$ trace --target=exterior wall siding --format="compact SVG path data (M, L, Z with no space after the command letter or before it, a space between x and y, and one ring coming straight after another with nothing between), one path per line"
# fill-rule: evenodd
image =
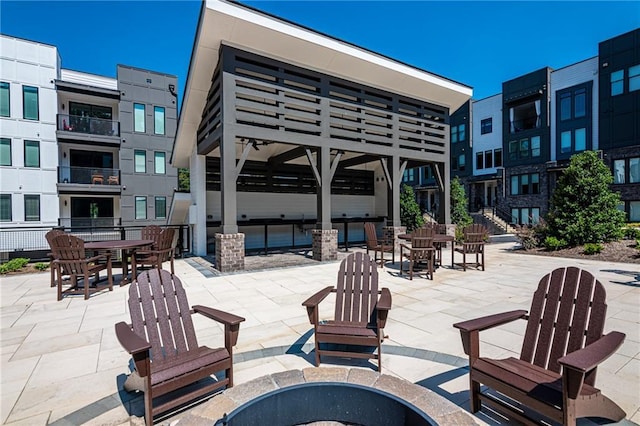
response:
M491 150L501 149L503 145L502 136L502 95L499 94L477 101L473 103L473 120L472 124L473 132L473 154L472 158L473 172L474 176L497 173L496 167L485 168L478 170L476 167L476 154ZM481 122L486 119L492 119L492 133L481 134ZM503 161L504 159L504 150L503 152Z

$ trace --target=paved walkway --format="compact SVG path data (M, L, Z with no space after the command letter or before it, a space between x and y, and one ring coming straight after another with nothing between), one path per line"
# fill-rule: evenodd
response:
M512 242L487 246L487 271L438 269L433 282L419 277L411 281L398 275L397 265L388 264L380 274L381 286L389 287L393 296L393 305L385 331L389 335L383 350L383 373L402 378L425 387L468 410L468 381L465 357L458 332L451 325L457 321L512 309L528 309L532 293L543 275L559 266L575 265L593 272L607 289L608 317L605 331L618 330L628 335L622 348L601 366L596 384L626 411L628 419L640 424L640 266L631 264L618 264L517 254L511 252ZM49 288L49 277L47 273L2 277L0 286L1 346L0 384L1 404L0 423L9 425L82 424L104 425L141 424L141 398L121 390L130 359L117 342L113 325L120 320L129 321L126 303L128 286L97 294L87 301L75 296L56 301L55 289ZM224 275L207 274L207 267L187 259L176 261L176 272L185 285L190 303L208 305L244 316L236 351L235 382L240 384L264 375L313 366L312 330L301 302L320 288L334 284L338 266L337 262ZM491 356L517 355L521 344L524 321L481 333L481 353ZM222 331L216 324L195 316L200 344L219 346ZM328 358L322 366L374 368L361 362ZM484 411L477 416L479 422L496 424L503 421L493 413ZM450 251L444 249L445 265L449 262Z

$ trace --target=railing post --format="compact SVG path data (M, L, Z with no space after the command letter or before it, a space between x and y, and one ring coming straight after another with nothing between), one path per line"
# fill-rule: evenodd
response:
M125 240L126 238L126 231L124 227L122 226L120 226L120 236L121 240Z

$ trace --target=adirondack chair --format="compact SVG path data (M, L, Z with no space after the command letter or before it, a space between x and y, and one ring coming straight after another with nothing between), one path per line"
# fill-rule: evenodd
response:
M413 231L412 235L411 246L401 244L400 251L401 256L400 269L400 275L403 275L403 264L402 259L405 258L408 260L409 274L409 279L412 280L415 266L416 267L421 263L426 263L427 269L427 277L433 280L434 266L434 262L436 255L436 249L433 242L435 231L433 227L421 227Z
M393 240L383 239L378 239L376 232L375 224L367 221L364 226L366 237L366 252L368 255L370 250L374 250L374 262L378 263L378 253L380 256L380 267L383 267L384 261L384 253L392 253L392 264L395 264L395 245Z
M487 228L479 224L472 224L463 228L464 239L460 247L455 247L455 252L462 254L463 259L461 263L454 263L462 267L465 272L468 265L470 265L485 271L485 260L484 253L485 239L488 234ZM475 262L467 262L467 254L475 255Z
M47 255L49 258L50 280L50 287L56 287L57 283L56 278L56 269L53 263L56 257L54 253L53 240L54 237L65 234L65 232L59 229L52 229L46 233L45 236L51 250ZM63 269L63 275L69 275ZM62 280L62 275L58 279Z
M170 263L171 273L174 274L174 249L173 245L174 239L175 229L171 228L166 228L156 235L154 240L155 242L151 250L138 250L133 253L132 260L132 274L134 280L137 275L137 269L146 265L159 269L162 269L162 264L168 260Z
M368 255L359 252L348 255L340 264L336 287L326 287L302 303L306 307L310 323L314 326L315 336L315 355L316 366L320 366L320 355L332 355L341 357L374 359L378 359L378 371L381 372L381 343L384 336L383 331L391 304L391 294L387 288L378 289L378 272L375 264ZM336 293L334 320L320 320L319 305L330 293ZM348 347L342 350L321 349L320 345L325 343L371 347L377 347L377 353L350 351Z
M109 291L113 291L112 264L110 254L103 254L87 258L85 254L84 240L69 234L63 233L52 238L52 250L54 258L53 263L58 278L57 283L57 300L60 301L64 294L74 292L77 290L79 278L83 280L83 287L85 300L89 298L89 293L98 290L99 272L103 270L107 270L108 284ZM70 275L71 287L63 291L63 282L62 275ZM94 275L94 289L90 289L90 276Z
M532 419L520 411L514 411L513 404L507 405L496 396L479 392L481 383L535 411L557 422L574 426L578 417L598 417L618 421L625 417L624 411L594 387L597 366L615 352L624 341L625 335L615 331L603 335L606 308L604 287L588 272L574 267L558 268L542 278L534 295L529 314L522 309L453 324L460 330L464 351L469 357L471 405L471 412L477 412L481 407L481 401L499 409L510 411L514 418L526 423L531 423ZM479 332L520 318L528 320L520 358L494 359L479 357Z
M152 269L144 272L130 285L128 303L132 321L131 325L121 321L114 326L118 340L133 358L135 370L127 379L124 386L127 391L144 391L146 425L152 425L154 416L222 388L233 386L233 347L237 342L240 324L245 318L197 304L190 311L185 291L179 278L165 270ZM211 348L198 345L191 314L199 313L224 325L224 348ZM212 383L204 382L188 392L181 392L173 398L167 394L192 384L224 370L225 378ZM154 399L163 395L167 396L154 407Z

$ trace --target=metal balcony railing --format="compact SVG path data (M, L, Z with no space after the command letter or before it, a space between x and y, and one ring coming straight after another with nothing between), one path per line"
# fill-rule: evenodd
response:
M120 169L102 168L93 168L66 166L58 166L58 183L102 185L120 185Z
M107 136L120 136L120 122L111 120L92 117L57 114L57 130L78 133Z
M69 218L59 218L58 221L59 226L66 228L78 229L79 228L85 229L108 228L116 227L121 225L121 218L109 217L98 217L94 218L88 217L73 217Z

